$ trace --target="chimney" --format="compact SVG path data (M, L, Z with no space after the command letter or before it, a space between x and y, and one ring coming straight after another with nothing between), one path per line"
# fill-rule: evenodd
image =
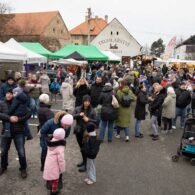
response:
M105 20L108 24L108 15L105 15Z

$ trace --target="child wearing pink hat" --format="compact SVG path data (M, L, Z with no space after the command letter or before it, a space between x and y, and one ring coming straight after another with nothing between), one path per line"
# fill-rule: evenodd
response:
M65 172L65 167L64 152L66 143L64 137L65 139L65 132L63 128L59 128L55 130L53 134L53 138L50 140L52 141L48 141L48 148L47 155L44 168L43 177L45 180L50 182L51 186L51 195L55 195L58 194L58 186L60 174L63 174L61 173Z

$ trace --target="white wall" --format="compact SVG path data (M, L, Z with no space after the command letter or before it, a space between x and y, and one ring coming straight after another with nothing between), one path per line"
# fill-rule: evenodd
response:
M140 50L141 46L130 34L124 27L117 19L113 19L100 33L91 43L91 44L96 46L97 47L101 50L106 50L111 51L120 57L125 56L135 56L140 54L141 53Z
M183 45L179 47L175 50L175 58L178 59L185 60L186 58L186 45Z

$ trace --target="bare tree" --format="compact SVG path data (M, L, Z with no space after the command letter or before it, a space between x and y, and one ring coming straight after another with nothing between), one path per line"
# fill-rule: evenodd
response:
M10 12L14 9L9 5L11 4L5 3L1 3L0 1L0 14L1 14L12 13Z

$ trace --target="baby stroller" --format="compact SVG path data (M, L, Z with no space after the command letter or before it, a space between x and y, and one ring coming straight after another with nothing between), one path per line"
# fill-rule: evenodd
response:
M176 155L172 156L172 161L174 162L178 162L180 156L182 155L190 158L191 159L191 163L194 167L195 165L195 118L189 118L189 114L188 113L187 119L185 123L185 125L183 135L181 139L181 142Z

